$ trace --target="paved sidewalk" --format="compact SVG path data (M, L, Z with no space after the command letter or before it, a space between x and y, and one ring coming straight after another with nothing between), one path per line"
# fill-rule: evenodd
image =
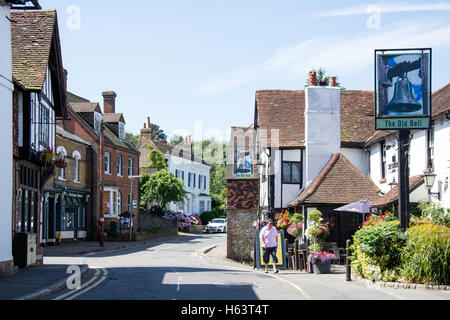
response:
M25 269L18 269L18 272L12 276L7 278L0 278L0 300L36 300L52 294L66 287L66 282L70 274L67 273L69 265L47 265L43 265L30 267ZM78 256L90 253L102 252L162 242L180 238L189 234L181 234L155 238L142 241L126 242L105 242L104 247L100 247L98 242L83 241L68 243L53 247L46 247L44 251L45 253L44 259L51 256ZM82 278L88 274L89 270L87 265L80 266Z

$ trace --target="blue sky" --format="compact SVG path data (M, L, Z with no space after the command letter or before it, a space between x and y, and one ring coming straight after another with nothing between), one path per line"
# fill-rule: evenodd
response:
M303 89L309 71L313 68L325 67L330 75L337 75L343 86L353 90L374 90L374 49L432 47L433 51L433 91L450 82L450 1L397 1L385 2L272 0L221 1L213 0L174 0L158 1L130 0L126 1L40 0L43 9L57 9L64 65L69 73L68 90L92 101L102 102L101 91L114 90L117 94L116 111L124 113L127 124L126 130L138 134L148 116L169 135L188 133L196 138L215 136L218 140L226 139L231 126L251 126L253 119L256 89Z

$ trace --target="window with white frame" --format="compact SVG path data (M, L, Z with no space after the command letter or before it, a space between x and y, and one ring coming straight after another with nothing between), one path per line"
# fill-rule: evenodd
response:
M105 174L111 174L111 154L109 152L105 152L104 157L104 170Z
M205 212L205 201L199 201L199 214L203 214L201 213Z
M122 212L121 213L122 207L122 198L120 190L116 189L113 189L105 188L104 194L104 198L107 204L105 214L116 217L120 215Z
M121 140L125 140L125 124L121 122L119 122L119 137Z
M117 174L118 176L122 176L122 155L118 155L117 158Z
M133 169L134 163L133 159L129 158L128 159L128 177L132 177L133 175Z
M81 159L81 155L79 151L75 150L72 156L74 160L73 173L74 174L73 177L75 183L79 183L80 182L79 169L79 163Z
M100 134L101 129L101 125L102 117L100 113L96 112L94 112L94 129L97 134Z
M57 149L57 155L58 159L60 159L65 160L67 156L67 152L65 148L61 146L60 145ZM65 180L65 168L63 167L59 168L58 169L58 180L66 181Z
M428 131L428 167L430 168L434 168L434 139L435 141L434 132L434 127L433 127L429 130Z

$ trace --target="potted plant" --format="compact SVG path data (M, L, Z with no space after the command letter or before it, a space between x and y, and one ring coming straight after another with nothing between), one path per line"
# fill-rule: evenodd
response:
M301 237L303 233L303 224L302 222L298 222L289 226L287 230L288 234L298 239L301 238Z
M59 168L62 169L66 168L68 164L67 160L63 158L58 158L53 161L54 165Z
M277 225L278 228L284 230L285 232L292 223L290 219L290 215L288 211L286 211L280 215L280 219L278 220Z
M314 275L315 274L323 274L330 273L331 267L331 263L332 261L335 257L333 253L322 251L323 252L318 252L312 253L310 254L308 259L311 264L312 262L313 268Z
M38 153L38 158L40 162L43 167L50 167L52 163L54 157L54 153L52 149L49 147L48 146L45 150Z

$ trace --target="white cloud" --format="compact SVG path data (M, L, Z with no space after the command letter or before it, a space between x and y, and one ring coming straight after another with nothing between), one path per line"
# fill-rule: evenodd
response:
M349 16L352 15L361 15L373 13L374 8L380 13L409 12L436 11L450 11L450 4L442 2L438 3L431 3L413 4L405 2L399 3L384 3L368 4L356 6L347 7L342 9L330 11L323 12L315 15L315 16L326 17Z
M308 72L313 68L324 67L331 73L336 74L341 78L354 76L374 64L374 49L405 48L436 48L450 44L450 23L446 21L424 21L420 22L415 21L401 21L390 27L374 32L364 31L359 34L344 34L320 37L310 39L289 47L279 48L265 61L230 72L217 81L205 84L195 90L200 94L216 94L243 86L258 79L276 78L281 79L298 79L302 81L307 78Z

